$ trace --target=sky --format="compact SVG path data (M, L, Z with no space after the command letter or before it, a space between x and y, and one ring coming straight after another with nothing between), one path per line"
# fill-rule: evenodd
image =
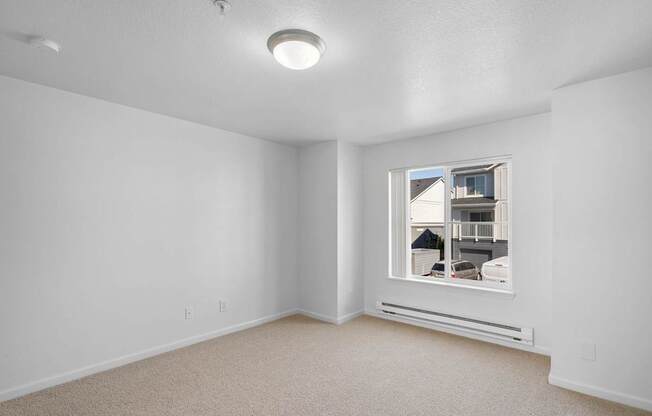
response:
M410 171L410 180L429 178L435 177L439 177L444 175L443 168L433 168L431 169L427 169L415 171Z

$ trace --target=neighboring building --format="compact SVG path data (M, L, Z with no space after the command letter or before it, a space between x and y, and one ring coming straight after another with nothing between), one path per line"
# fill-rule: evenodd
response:
M471 261L479 268L489 260L508 255L508 224L509 201L508 166L502 162L496 164L456 168L451 171L451 258ZM410 196L411 238L412 244L428 230L443 239L445 226L445 183L442 177L410 180Z
M435 178L416 179L410 181L410 213L412 226L411 235L411 241L413 242L427 229L443 238L444 236L444 215L445 205L444 201L445 187L444 181L442 177L433 177Z
M444 238L445 190L445 185L442 177L435 177L431 178L410 180L410 207L412 251L411 260L411 270L414 275L429 275L434 264L443 258L443 251L436 249L437 243Z
M508 220L509 200L508 167L503 163L452 169L451 203L452 217L452 259L463 258L472 262L479 267L485 262L495 258L508 255Z

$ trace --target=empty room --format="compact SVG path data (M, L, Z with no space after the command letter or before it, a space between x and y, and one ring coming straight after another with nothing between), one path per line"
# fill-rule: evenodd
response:
M199 415L652 416L652 268L652 104L652 0L348 0L0 0L0 416Z

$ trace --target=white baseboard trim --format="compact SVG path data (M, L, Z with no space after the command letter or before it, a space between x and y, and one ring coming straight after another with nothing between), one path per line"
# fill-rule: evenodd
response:
M627 394L605 389L599 387L573 381L550 374L548 378L549 384L581 393L618 403L645 410L652 411L652 400L647 399Z
M337 318L332 317L314 312L302 309L298 309L297 312L298 313L305 316L328 323L337 324Z
M123 356L117 358L94 364L64 373L48 377L22 385L5 390L0 392L0 402L15 398L47 388L85 377L94 374L148 358L167 352L225 335L254 327L289 316L294 315L298 312L295 308L287 311L267 316L202 334L190 337Z
M358 310L360 311L353 312L342 316L337 318L337 324L339 325L345 323L358 317L364 314L364 310Z
M521 350L547 356L550 356L549 348L536 345L532 346L508 342L498 339L490 337L486 337L468 332L454 329L445 326L441 326L434 323L419 322L419 321L396 316L391 316L379 313L375 310L365 310L364 314L371 316L387 320L394 321L416 326L434 330L477 340L491 343L507 347Z
M364 310L357 311L337 318L302 309L298 309L297 312L302 315L318 320L336 325L340 325L353 319L364 314Z

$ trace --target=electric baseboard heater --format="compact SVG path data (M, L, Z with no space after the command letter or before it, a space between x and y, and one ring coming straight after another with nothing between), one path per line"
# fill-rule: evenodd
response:
M528 345L533 345L533 328L524 328L455 315L386 302L378 301L375 308L382 314L423 323L463 331L516 343Z

